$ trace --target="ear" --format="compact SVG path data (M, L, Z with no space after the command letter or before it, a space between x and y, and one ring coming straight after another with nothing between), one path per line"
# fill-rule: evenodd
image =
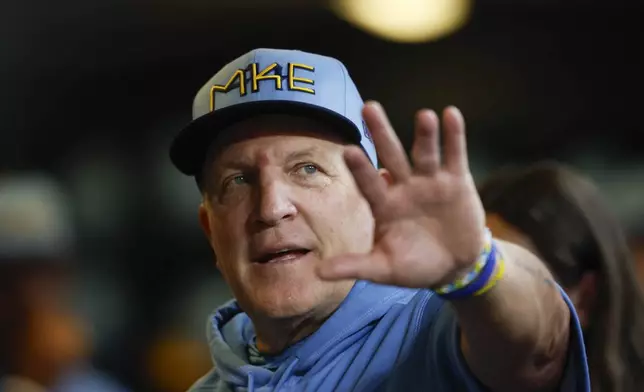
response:
M215 251L212 245L211 238L211 234L212 232L210 224L210 216L207 207L203 201L199 207L198 211L198 215L199 223L205 236L213 251ZM215 253L215 263L217 266L217 258Z
M200 225L204 233L208 240L209 242L211 237L210 219L209 217L207 208L203 202L202 202L199 207L198 212L198 216Z
M393 184L393 178L391 174L387 169L383 168L382 168L378 170L380 177L384 179L387 186L392 186Z
M578 315L582 329L585 329L590 321L591 316L595 305L597 293L598 277L596 272L585 272L579 282L577 286L569 291L570 296Z

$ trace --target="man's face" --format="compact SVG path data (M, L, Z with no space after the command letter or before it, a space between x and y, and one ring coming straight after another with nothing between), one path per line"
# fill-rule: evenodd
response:
M324 126L305 119L272 116L246 121L226 130L226 135L234 135L234 139L217 143L215 157L207 162L205 169L206 198L200 210L200 220L215 252L218 267L243 309L249 313L271 318L285 318L332 311L345 297L354 281L324 282L315 273L315 266L330 257L350 252L368 252L372 247L374 222L369 206L358 190L352 176L343 160L343 146Z

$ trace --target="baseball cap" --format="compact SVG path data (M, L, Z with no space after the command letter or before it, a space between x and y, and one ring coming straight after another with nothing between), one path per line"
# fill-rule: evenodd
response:
M251 51L237 58L222 68L198 91L193 104L192 122L180 132L171 145L170 156L173 163L178 170L187 175L198 175L204 162L210 143L219 132L236 122L263 114L289 114L314 118L329 124L346 140L361 146L372 163L377 167L377 155L371 136L362 118L361 111L364 103L344 64L334 58L296 50L271 49L260 48Z
M62 188L57 182L45 175L28 173L14 176L0 176L0 260L15 261L36 259L61 260L70 255L73 247L73 231L68 199Z

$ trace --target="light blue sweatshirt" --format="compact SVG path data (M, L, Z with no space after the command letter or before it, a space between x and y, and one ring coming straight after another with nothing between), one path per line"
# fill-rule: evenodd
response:
M454 311L432 291L385 286L359 280L337 311L312 335L290 347L278 356L258 359L254 354L255 334L252 323L234 300L215 311L208 320L208 336L215 368L192 387L190 392L268 392L356 391L436 392L481 391L485 390L468 369L459 347L459 334ZM565 293L561 292L572 313L569 358L560 390L568 392L590 392L587 363L581 330L574 308Z

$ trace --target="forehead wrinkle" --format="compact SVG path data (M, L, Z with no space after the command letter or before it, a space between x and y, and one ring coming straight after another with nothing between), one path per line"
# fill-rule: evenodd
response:
M286 162L302 159L310 158L315 157L321 155L323 152L318 145L313 145L305 148L303 148L297 151L293 151L287 154L284 160Z
M243 156L235 153L235 146L253 139L265 137L290 136L297 136L314 138L326 142L343 145L347 144L339 135L322 125L305 119L295 118L287 118L291 121L284 121L284 117L274 117L264 117L262 123L255 119L233 125L224 133L217 136L210 146L204 169L216 173L228 168L239 169L251 169L256 167L257 156ZM299 159L323 158L329 160L328 152L313 143L303 151L283 152L288 155L283 158L283 162ZM289 141L286 140L277 147L289 145ZM278 153L283 151L278 148ZM234 147L231 152L230 147Z
M233 150L230 154L223 154L233 156L229 158L221 155L218 165L223 168L239 168L262 167L269 165L272 163L278 164L283 164L297 160L314 158L324 154L323 149L316 145L306 146L298 148L291 152L288 140L286 143L268 147L261 147L254 151L250 155L235 154Z

